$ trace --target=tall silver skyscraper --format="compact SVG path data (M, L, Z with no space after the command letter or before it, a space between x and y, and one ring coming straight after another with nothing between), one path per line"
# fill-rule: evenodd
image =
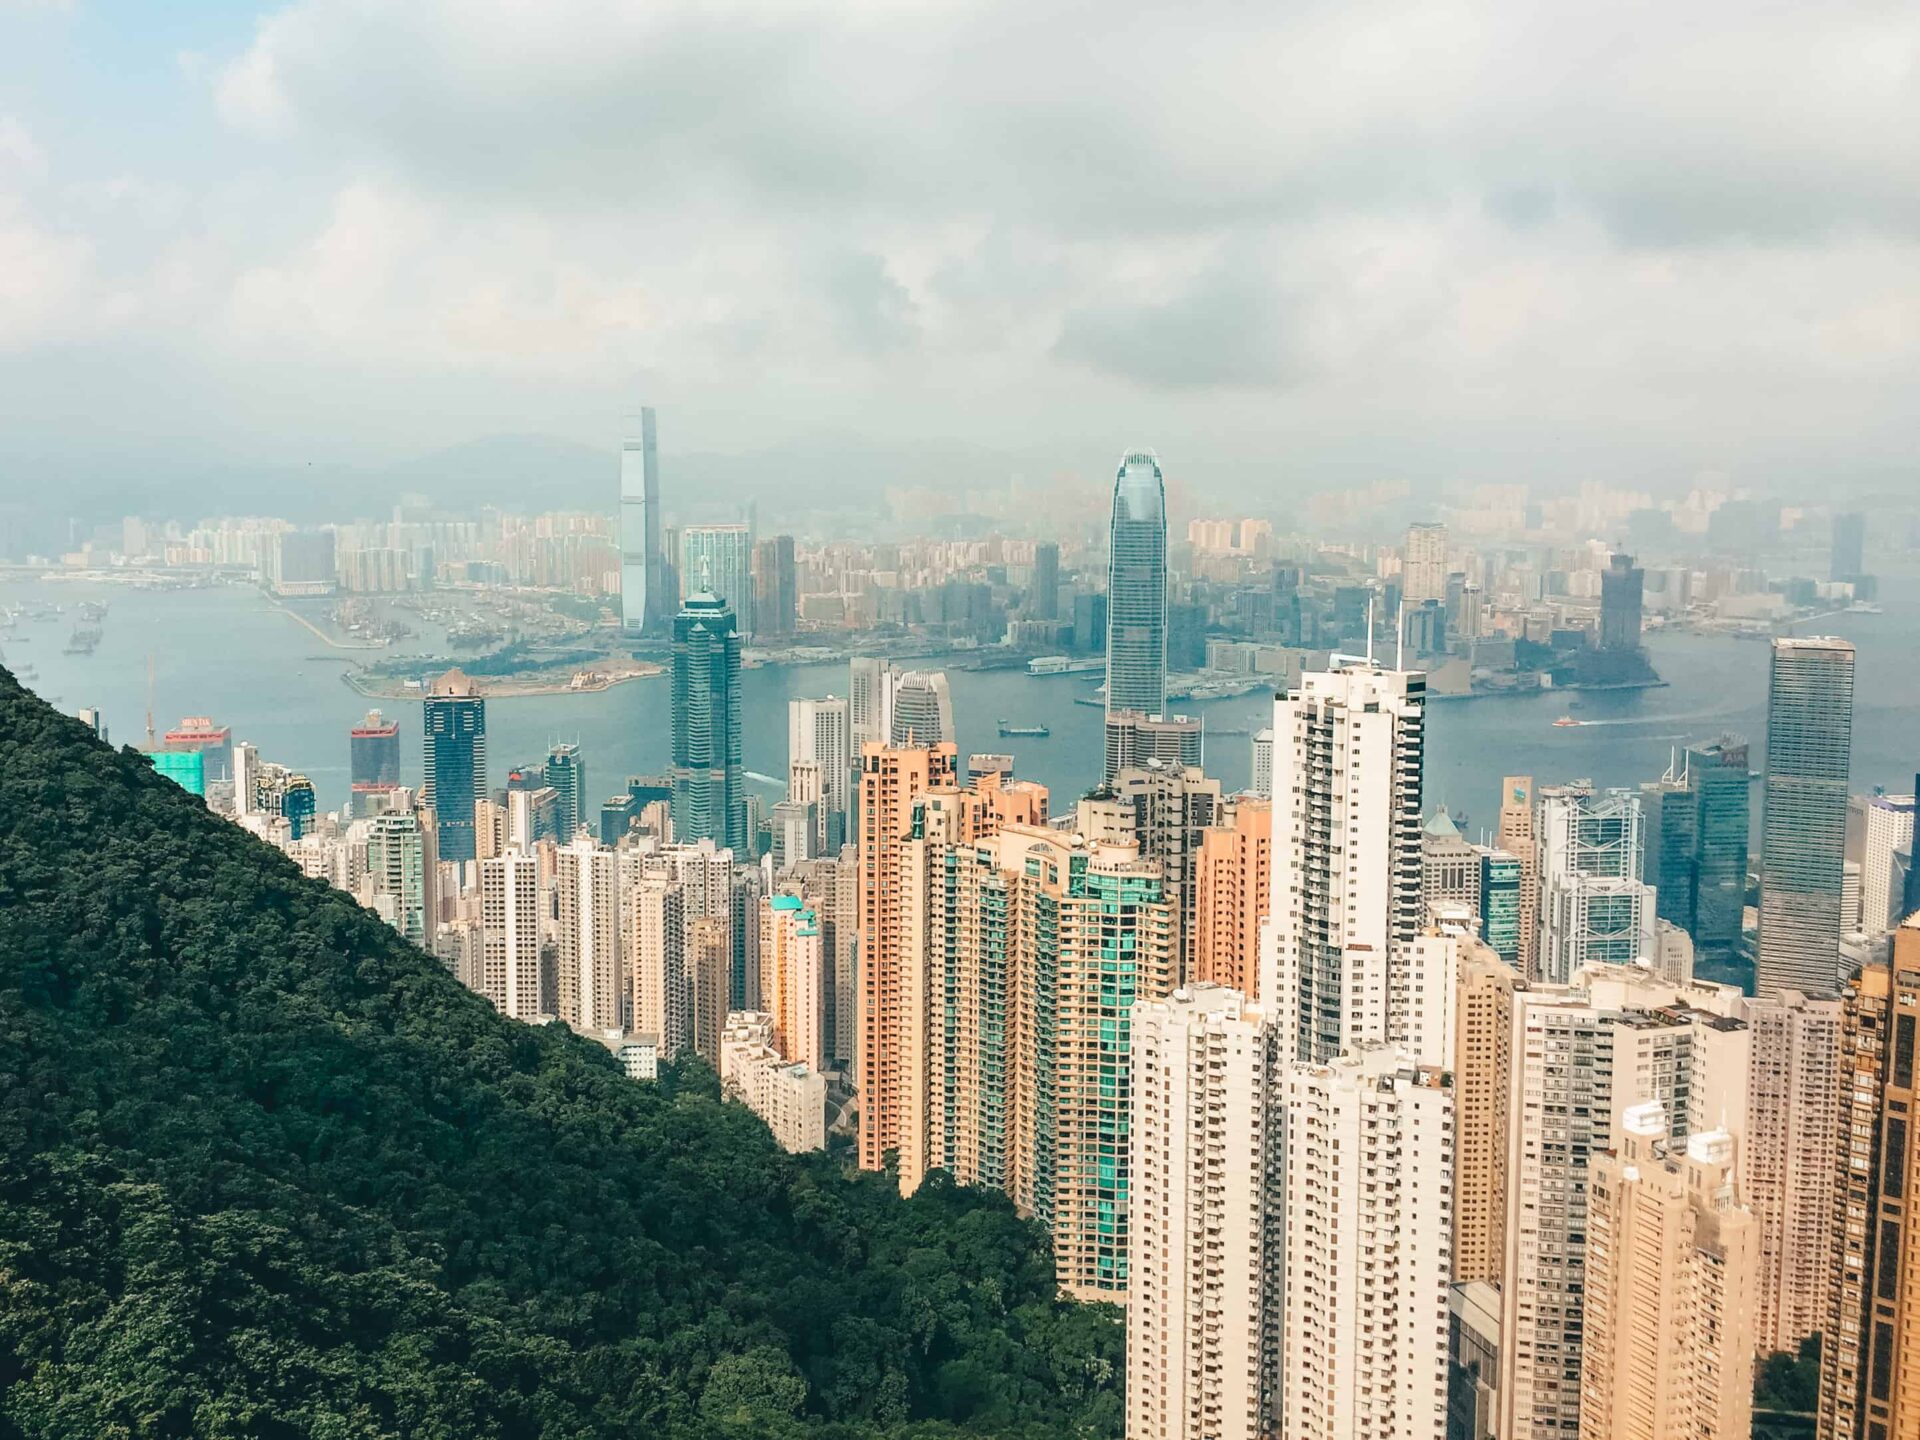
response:
M1108 578L1107 712L1134 711L1153 718L1164 714L1167 666L1167 546L1164 483L1160 462L1150 449L1127 452L1120 463L1113 491Z
M661 547L661 521L654 409L646 407L628 420L622 442L620 524L622 622L629 631L659 631L667 622L667 598L664 593L664 559Z
M1755 991L1763 1000L1792 989L1811 995L1832 995L1840 984L1841 893L1843 877L1855 663L1853 644L1835 637L1781 637L1773 641L1768 708L1768 731L1761 862L1762 876Z

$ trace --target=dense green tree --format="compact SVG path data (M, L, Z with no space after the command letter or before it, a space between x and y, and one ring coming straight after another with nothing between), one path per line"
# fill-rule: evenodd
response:
M0 1287L0 1440L95 1440L99 1437L605 1437L933 1435L1104 1436L1119 1433L1119 1328L1114 1311L1058 1301L1044 1233L998 1198L935 1179L906 1201L884 1175L846 1175L829 1156L785 1156L744 1108L720 1102L711 1070L689 1061L650 1085L627 1080L605 1050L564 1030L506 1022L380 922L156 775L133 751L112 751L0 676Z

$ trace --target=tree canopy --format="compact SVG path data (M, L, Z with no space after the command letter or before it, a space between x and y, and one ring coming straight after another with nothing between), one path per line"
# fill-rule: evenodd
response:
M482 1437L1003 1435L1104 1437L1119 1432L1119 1326L1112 1310L1058 1301L1045 1234L998 1197L934 1179L907 1201L882 1176L847 1176L828 1156L786 1156L750 1112L719 1100L711 1072L692 1061L652 1084L629 1081L604 1049L563 1029L508 1022L374 917L159 776L132 750L112 751L0 674L0 1304L0 1440L118 1437Z

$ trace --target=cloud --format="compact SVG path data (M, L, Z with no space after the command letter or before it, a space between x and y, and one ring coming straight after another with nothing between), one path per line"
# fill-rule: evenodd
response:
M1061 0L932 0L926 4L576 0L294 0L223 45L202 30L164 52L171 77L203 98L204 129L177 137L177 172L81 174L0 123L0 216L55 298L34 301L34 335L87 339L115 326L204 359L222 378L318 376L348 421L363 396L467 391L494 429L567 424L640 386L725 428L749 410L773 431L830 423L896 431L1004 429L1016 444L1066 429L1099 434L1149 408L1156 429L1255 454L1283 430L1302 453L1381 433L1416 454L1442 429L1610 439L1642 424L1684 464L1774 422L1840 434L1863 453L1896 447L1898 425L1860 407L1919 400L1920 11L1885 0L1582 4L1512 0L1293 0L1093 9Z

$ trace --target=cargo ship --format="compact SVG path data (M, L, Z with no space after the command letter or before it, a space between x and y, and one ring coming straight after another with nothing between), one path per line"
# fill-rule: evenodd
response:
M998 721L998 735L1004 738L1044 738L1051 735L1050 727L1043 725L1015 725L1003 718Z

